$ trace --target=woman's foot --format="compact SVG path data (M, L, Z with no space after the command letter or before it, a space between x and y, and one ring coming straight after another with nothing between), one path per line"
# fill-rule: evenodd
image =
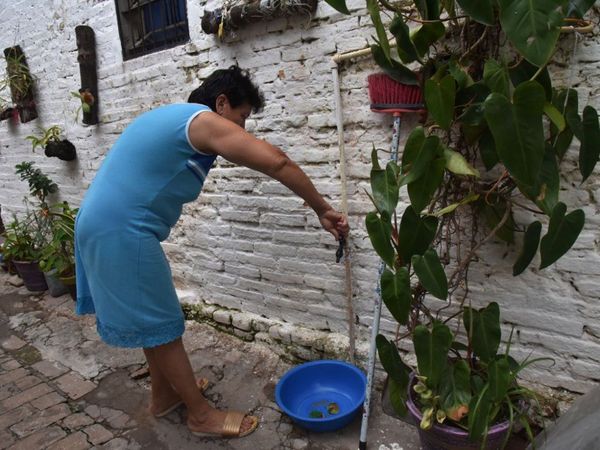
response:
M257 428L258 420L255 416L248 415L234 411L221 411L210 407L201 417L188 416L187 425L192 433L199 436L232 437L240 437L248 435Z
M159 418L165 416L183 404L183 401L176 391L169 387L169 389L166 389L158 393L153 392L152 401L149 407L149 411L154 417ZM205 378L199 378L195 381L198 388L202 393L208 387L209 381Z

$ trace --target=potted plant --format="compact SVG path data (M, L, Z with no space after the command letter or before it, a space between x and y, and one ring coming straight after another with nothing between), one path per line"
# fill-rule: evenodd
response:
M15 172L22 181L27 181L30 193L40 204L32 205L25 199L27 213L23 218L19 219L15 216L11 224L6 227L5 239L2 245L2 253L7 262L13 263L18 273L22 277L26 287L30 290L38 291L47 289L47 285L39 265L39 260L42 250L46 245L51 234L51 214L47 202L47 197L57 191L58 187L50 178L39 169L34 167L33 163L25 161L15 166Z
M513 244L520 235L521 250L513 265L513 276L524 272L540 250L540 270L551 265L570 249L584 226L584 211L569 208L560 199L562 171L567 171L574 158L566 158L574 136L579 142L578 166L582 183L591 175L600 154L600 129L596 109L587 105L580 117L577 91L568 86L556 88L546 65L555 52L564 21L575 7L580 18L595 2L586 0L552 0L544 8L525 0L390 1L367 0L367 7L378 37L371 49L376 63L400 85L420 86L429 116L423 126L411 130L398 163L394 159L381 168L376 150L372 151L371 190L376 211L367 214L366 227L373 247L384 263L380 281L382 300L399 324L396 339L377 336L378 355L389 377L389 394L395 410L401 414L412 413L417 419L425 448L502 448L510 435L513 425L520 422L528 430L526 407L534 394L518 384L517 374L532 361L517 362L511 355L511 335L501 344L501 313L496 302L474 306L469 295L469 267L491 239ZM397 347L403 342L414 349L418 365L415 370L403 362ZM400 215L396 209L405 186L410 204ZM338 11L349 14L344 0L327 0ZM379 9L384 9L392 20L384 26ZM389 34L394 35L396 48L388 41Z
M76 158L76 151L74 145L66 139L60 139L63 131L59 126L54 125L46 129L40 128L39 135L30 135L25 138L32 142L32 149L34 150L39 146L45 148L45 155L49 157L55 156L62 160L71 161Z
M76 299L75 276L74 241L74 226L77 209L71 208L67 202L63 202L51 208L50 215L50 237L47 243L41 251L40 256L40 268L43 270L52 296L58 296L63 294L69 292L74 300Z
M25 181L28 183L30 194L38 200L41 209L47 209L46 199L50 195L57 192L58 186L45 174L39 169L34 167L34 163L23 161L15 166L15 173L20 176L21 181Z
M47 236L47 221L43 216L41 210L33 212L29 212L24 218L19 219L15 216L13 220L6 228L2 245L1 250L4 259L13 264L27 289L31 291L45 291L48 287L43 274L38 264L41 251L45 244Z

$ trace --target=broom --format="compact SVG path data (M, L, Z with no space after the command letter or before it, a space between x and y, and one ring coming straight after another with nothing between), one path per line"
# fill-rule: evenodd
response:
M378 113L392 114L394 118L393 135L391 149L391 159L397 162L401 120L402 113L425 113L425 107L420 86L402 84L382 73L368 75L368 86L371 105L371 110ZM359 445L359 450L367 450L367 432L376 353L376 339L379 329L381 310L381 288L378 280L377 295L375 301L369 355L367 381L361 426ZM385 263L381 261L379 271L379 280L385 268Z
M422 112L425 108L420 87L416 85L409 85L398 82L387 75L383 73L376 73L368 76L368 89L371 102L370 107L373 112L399 114L406 112Z

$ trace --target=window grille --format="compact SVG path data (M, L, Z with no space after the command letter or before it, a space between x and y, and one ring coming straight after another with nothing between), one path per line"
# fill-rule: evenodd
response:
M115 0L119 30L124 61L160 50L173 47L182 43L189 41L189 32L187 19L186 0Z

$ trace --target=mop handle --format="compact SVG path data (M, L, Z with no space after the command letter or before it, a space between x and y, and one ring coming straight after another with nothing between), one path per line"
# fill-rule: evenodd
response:
M367 376L367 382L364 402L363 407L359 445L359 450L367 450L367 433L372 389L376 359L376 338L379 332L379 328L382 302L380 280L386 264L381 260L379 269L376 292L372 325ZM391 160L397 161L399 142L399 134L401 122L399 112L394 115L393 135L392 139Z

